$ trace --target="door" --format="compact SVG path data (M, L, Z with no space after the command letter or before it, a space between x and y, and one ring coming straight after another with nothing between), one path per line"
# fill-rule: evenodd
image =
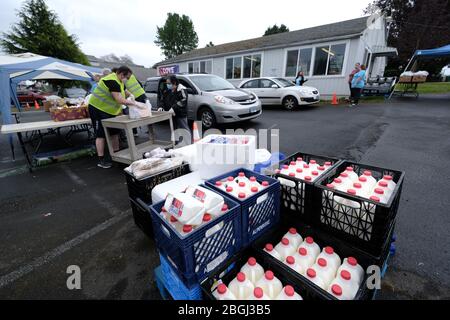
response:
M261 100L264 104L269 105L279 104L280 102L280 97L279 86L273 81L269 79L262 79L259 81L259 85L256 91L257 95L259 96ZM275 88L271 86L276 86L276 88Z
M184 79L179 79L180 83L181 84L187 89L188 93L188 105L187 116L189 120L195 121L197 117L197 108L199 104L198 99L199 101L199 98L197 92L194 88L191 83Z
M153 110L157 110L158 108L157 98L158 94L158 86L159 80L150 80L145 83L145 89L147 100L148 98L150 102Z

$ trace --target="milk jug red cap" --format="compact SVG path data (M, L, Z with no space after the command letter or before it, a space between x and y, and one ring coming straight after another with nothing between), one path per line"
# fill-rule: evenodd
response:
M295 235L297 234L297 229L293 228L290 228L289 231L290 234Z
M265 251L271 252L275 249L274 248L272 244L266 244L265 249L267 250Z
M350 265L352 266L356 266L358 264L357 259L353 257L349 257L347 260Z
M295 173L292 172L288 175L291 177L295 177Z
M393 177L389 175L385 175L383 178L384 180L391 181L393 180Z
M388 187L388 183L385 181L380 181L379 183L379 187L380 186L384 188L387 188Z
M282 172L280 171L282 170L279 169L275 170L276 175L277 174L280 174Z
M262 184L262 186L266 187L269 186L269 182L267 181L263 181Z
M308 176L307 175L304 179L306 180L304 181L312 181L312 177Z
M266 271L265 276L266 280L272 281L273 279L274 281L274 273L271 271Z
M245 182L240 182L239 184L239 188L240 186L241 188L246 186Z
M303 171L303 169L299 168L295 171L298 173L302 173Z
M372 172L370 171L365 171L364 174L366 176L372 176Z
M334 249L331 247L329 246L325 248L325 253L329 255L335 254L334 253Z
M291 256L289 256L286 258L286 262L290 265L294 265L295 263L295 258Z
M295 166L297 164L295 163L297 162L294 161L290 162L291 167L292 166Z
M297 160L298 161L300 162L304 160L303 159L302 157L298 157Z
M325 162L325 166L330 166L333 164L330 162Z
M233 192L233 188L231 187L227 187L226 191L229 193Z
M211 215L206 213L203 218L203 222L207 222L211 221L211 217L212 219Z
M234 180L234 178L230 176L231 177L229 177L226 179L230 182Z
M256 193L260 190L256 187L252 187L251 191L254 193Z
M314 176L318 176L319 174L319 172L317 171L313 171L312 174Z
M226 204L224 204L222 208L222 212L228 211L228 205Z
M334 183L339 184L343 183L341 182L343 181L339 178L335 178L337 179L334 179Z
M246 198L246 194L244 193L239 193L239 198L241 199L245 199Z
M321 171L324 171L325 169L325 167L324 166L320 166L317 168Z
M259 287L258 287L254 289L254 294L255 298L260 299L263 297L264 293L263 294L263 289Z
M367 178L363 176L359 178L359 181L364 183L367 182Z
M314 269L310 268L307 270L307 276L311 278L315 278L316 276L316 271Z
M244 172L240 172L239 175L239 177L245 177L245 173Z
M377 194L383 195L384 194L384 190L379 188L376 188L375 191L376 195Z
M380 202L380 198L376 196L371 196L370 199L371 200L375 202Z
M346 171L351 172L355 171L354 170L354 168L352 167L348 167L347 166Z
M238 273L237 277L236 277L239 282L244 282L246 279L246 277L244 273L240 272L241 273Z
M327 187L331 189L334 189L334 185L332 184L327 184Z
M309 169L311 167L307 164L305 164L302 166L306 169Z
M295 291L293 287L289 285L287 286L286 286L284 290L285 294L289 297L293 297L295 293Z
M220 295L222 295L226 294L227 290L227 288L225 284L221 284L219 285L217 290Z
M339 296L341 296L343 292L342 293L342 288L338 285L333 285L332 287L332 291L334 295Z
M255 266L257 262L255 258L254 257L250 257L248 261L248 264L251 266Z
M317 164L317 161L315 160L310 160L310 164Z
M318 260L318 265L321 267L326 267L327 265L327 261L325 259L321 258L319 259Z
M351 276L350 272L346 271L347 270L343 270L341 273L342 280L343 279L347 281L351 280Z
M359 183L355 183L354 182L353 187L357 189L361 189L362 187L363 186Z
M348 178L348 174L344 172L340 174L340 177L344 178Z
M284 165L283 168L284 169L286 170L290 168L289 167L288 165Z
M281 242L284 246L288 246L290 244L289 239L285 238L283 238Z
M312 237L308 237L307 236L306 241L308 244L313 244L314 243L314 239Z
M299 254L302 256L307 256L308 252L306 248L300 248L299 250Z
M179 222L178 221L175 217L171 216L170 218L170 222L173 223Z
M220 181L216 181L215 185L218 187L222 186L222 182Z
M256 177L250 177L250 181L252 182L256 182Z
M192 231L193 230L193 226L191 225L186 225L184 226L183 227L183 231L184 233L188 233Z
M166 213L167 211L163 206L162 211L162 212Z
M355 195L357 194L356 190L352 189L349 189L347 192L348 194Z

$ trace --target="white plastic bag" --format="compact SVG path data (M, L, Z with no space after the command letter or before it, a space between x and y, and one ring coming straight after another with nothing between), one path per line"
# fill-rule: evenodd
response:
M134 106L129 106L129 115L130 119L134 119L134 120L152 116L152 107L149 101L147 100L145 104L143 103L137 102L136 101Z

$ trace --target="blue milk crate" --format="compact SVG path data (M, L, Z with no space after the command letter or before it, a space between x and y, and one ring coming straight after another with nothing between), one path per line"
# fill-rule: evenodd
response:
M160 214L165 203L165 200L147 208L148 208L152 217L155 240L158 248L160 252L170 264L181 280L189 287L199 283L208 277L210 273L220 266L228 259L241 249L242 245L241 232L242 227L239 204L224 196L225 203L228 207L229 211L223 215L202 226L183 238Z
M160 254L161 269L162 273L161 275L165 289L166 289L174 300L202 300L202 292L201 288L199 284L194 285L190 287L186 286L183 282L178 276L176 271L172 268L170 263L164 256Z
M237 177L240 172L244 172L247 178L254 177L260 184L264 181L269 182L269 186L263 190L243 201L234 197L232 198L241 204L242 224L242 231L243 247L249 246L273 226L277 224L280 219L280 182L274 179L243 168L242 168L217 177L207 181L206 185L224 195L228 195L226 191L220 189L215 186L216 181L223 181L230 177Z

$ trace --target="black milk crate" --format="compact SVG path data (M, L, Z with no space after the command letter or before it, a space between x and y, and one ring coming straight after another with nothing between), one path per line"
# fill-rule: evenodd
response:
M270 186L243 201L235 197L231 197L241 205L242 221L242 238L244 247L249 245L266 232L278 222L280 218L280 185L279 181L267 176L262 175L246 169L241 168L207 181L206 185L225 196L229 196L227 192L216 187L215 182L222 181L229 177L237 177L240 172L244 172L247 178L254 177L260 183L267 181Z
M290 156L272 167L270 171L266 172L271 176L285 180L290 186L281 183L281 204L282 215L292 215L299 216L305 221L311 221L314 219L311 215L313 214L314 199L318 198L316 193L320 192L315 186L315 182L309 182L297 178L284 175L276 172L277 169L281 169L285 165L289 165L292 161L296 161L300 156L306 162L308 163L312 160L316 160L320 165L324 165L327 162L331 162L331 166L324 174L328 173L333 168L339 164L341 160L334 158L298 152Z
M147 205L138 198L134 200L134 199L130 198L130 202L132 210L133 218L136 226L143 231L145 235L146 235L151 239L153 239L153 228L151 218L148 213L148 210L146 210Z
M153 188L158 185L177 178L190 173L189 164L182 164L182 165L175 167L171 169L159 172L147 177L141 179L137 179L131 174L124 170L128 187L129 197L134 200L139 199L146 203L152 203L152 199L151 195Z
M239 205L234 201L224 196L225 202L229 209L227 213L202 226L183 238L160 214L165 203L165 201L160 202L152 206L148 207L152 218L155 241L160 252L171 264L182 280L188 287L198 284L228 259L241 249L242 243L241 235L242 230L240 211Z
M336 300L335 297L313 283L308 279L290 268L283 263L264 251L266 244L270 243L275 247L282 239L285 234L288 233L290 228L294 227L303 238L312 237L322 250L327 246L331 246L340 257L342 263L345 258L352 257L356 258L358 262L366 272L368 267L373 266L377 266L381 270L388 258L390 253L390 245L392 240L387 241L384 246L383 255L378 258L338 238L333 236L319 228L304 224L292 217L286 218L285 216L278 226L270 233L261 238L253 245L254 249L265 256L286 273L300 282L310 290L315 292L320 299L331 300ZM373 296L373 290L368 288L366 284L369 275L366 273L354 300L370 300ZM391 239L394 230L394 226L392 226L391 233Z
M390 232L391 226L395 220L400 201L405 173L404 172L367 165L357 163L348 161L344 161L317 181L317 186L320 192L315 203L317 207L314 209L315 215L312 224L316 225L366 251L379 257ZM348 167L353 167L355 172L359 176L363 175L364 171L371 171L373 176L377 181L386 175L392 176L394 181L397 185L387 204L382 204L357 196L353 196L343 192L332 190L326 186L332 182ZM335 201L334 195L359 203L360 208L354 208L343 205Z
M213 294L221 282L227 285L236 277L242 267L247 263L249 258L252 257L256 259L257 263L263 267L265 271L272 271L276 277L280 280L284 287L288 285L292 286L299 295L305 300L318 300L322 299L320 293L290 274L268 255L257 250L251 247L249 247L242 251L231 259L213 274L201 283L204 298L208 300L216 300Z

